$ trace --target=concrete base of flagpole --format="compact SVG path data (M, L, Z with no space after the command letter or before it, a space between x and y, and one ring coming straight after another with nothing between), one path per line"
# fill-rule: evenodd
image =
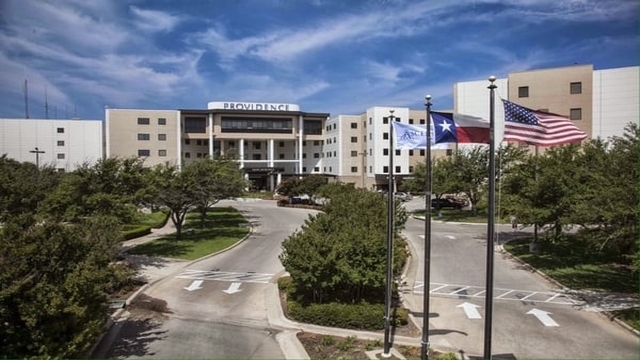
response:
M387 359L392 358L396 359L407 360L406 359L399 351L394 348L390 348L389 353L384 353L384 349L379 349L368 351L365 352L365 353L369 359L382 359L380 358Z

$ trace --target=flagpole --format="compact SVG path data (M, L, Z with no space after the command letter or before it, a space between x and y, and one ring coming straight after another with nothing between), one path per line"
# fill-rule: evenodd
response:
M386 293L384 323L384 343L382 357L387 358L391 357L390 348L390 320L391 312L392 290L393 243L394 232L393 230L394 218L394 198L393 159L395 154L395 150L393 141L394 137L393 127L394 115L393 117L394 109L390 110L389 123L389 173L387 198L388 204L388 213L387 226L388 230L387 239L387 251L386 274Z
M494 83L496 79L495 76L490 76L488 80L490 81L490 116L489 145L489 169L488 176L489 180L488 203L487 241L486 268L485 314L484 345L484 359L491 359L491 343L492 323L493 301L493 281L494 259L495 195L495 95L495 88L498 88Z
M425 95L426 117L426 156L425 161L426 169L425 192L425 229L424 258L423 313L423 323L421 347L421 359L425 360L429 358L429 335L430 293L430 264L431 242L431 198L432 194L431 173L431 134L430 130L431 126L431 95Z

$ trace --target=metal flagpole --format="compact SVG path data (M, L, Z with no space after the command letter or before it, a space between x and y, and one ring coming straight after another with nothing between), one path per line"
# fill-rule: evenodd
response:
M488 206L487 239L486 282L485 303L486 309L485 313L484 346L484 359L491 359L491 341L492 323L493 301L493 281L494 259L495 196L495 100L495 88L498 88L494 83L496 79L495 76L490 76L488 80L490 81L490 107L489 154L489 167L488 176L489 180L488 199Z
M431 242L431 198L432 194L431 175L431 123L430 119L431 99L431 95L425 95L426 117L426 154L425 161L426 169L425 192L425 227L424 260L423 311L423 323L421 347L421 360L429 359L429 341L430 287L430 264Z
M387 198L388 202L388 218L387 251L386 274L386 297L384 323L384 344L382 357L388 358L391 357L390 348L390 320L391 312L392 290L393 242L394 230L393 232L394 218L394 197L393 160L395 153L393 140L394 138L393 127L394 115L393 117L394 110L390 110L389 123L389 173Z

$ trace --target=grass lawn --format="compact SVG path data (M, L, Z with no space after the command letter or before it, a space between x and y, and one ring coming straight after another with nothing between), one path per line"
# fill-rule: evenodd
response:
M216 207L208 211L203 228L200 223L199 214L195 212L187 214L187 218L183 227L182 237L178 240L175 235L166 236L138 246L128 252L132 254L193 260L224 249L236 243L245 237L249 232L249 228L241 225L247 223L244 218L236 209L229 207Z
M141 218L140 224L148 226L152 228L158 228L162 226L167 218L168 213L163 211L156 211L149 214L143 214Z

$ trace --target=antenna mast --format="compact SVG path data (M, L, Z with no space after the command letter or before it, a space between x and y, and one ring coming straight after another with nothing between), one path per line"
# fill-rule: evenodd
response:
M25 110L25 118L28 119L29 119L28 100L28 81L26 77L25 76L24 87L24 92Z
M45 84L45 106L44 104L45 112L45 118L48 119L49 119L49 109L47 93L47 87Z

